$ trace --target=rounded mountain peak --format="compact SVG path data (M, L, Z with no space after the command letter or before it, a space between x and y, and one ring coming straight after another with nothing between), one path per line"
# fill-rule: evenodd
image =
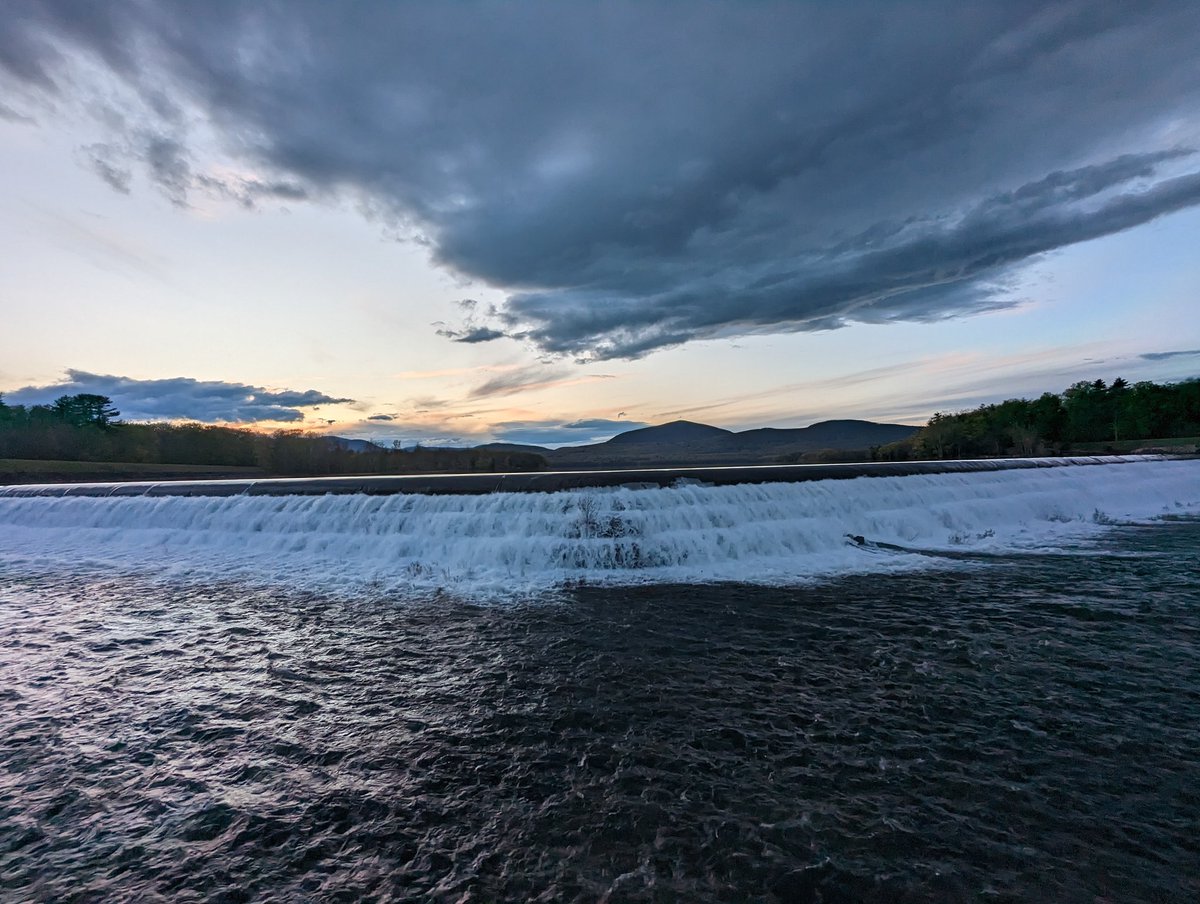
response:
M691 443L711 440L732 435L732 431L684 420L677 420L668 423L629 431L618 435L609 440L607 444L668 444Z

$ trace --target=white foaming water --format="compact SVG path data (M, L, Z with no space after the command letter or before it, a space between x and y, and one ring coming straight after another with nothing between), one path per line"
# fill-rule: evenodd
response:
M363 590L421 594L444 589L457 595L491 596L547 590L571 582L607 583L739 581L785 583L834 574L943 565L937 558L857 545L847 535L915 550L1001 553L1078 547L1117 522L1200 514L1200 461L1160 461L1109 465L716 487L628 488L478 495L151 497L0 497L0 567L149 574L175 579L234 579L330 592Z

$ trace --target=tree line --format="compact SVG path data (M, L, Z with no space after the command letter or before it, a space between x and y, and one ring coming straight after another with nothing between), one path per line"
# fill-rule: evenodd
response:
M124 423L109 397L92 394L64 395L49 405L7 405L0 394L0 458L90 462L257 467L271 474L294 476L342 474L374 474L449 471L525 471L545 468L545 460L539 455L519 451L423 448L409 450L377 448L361 451L346 449L332 438L296 430L267 432L195 423Z
M1119 377L1107 385L1103 379L1077 382L1058 394L1046 392L1037 399L1013 399L958 413L936 413L913 438L876 449L874 457L885 459L935 459L1059 454L1077 445L1200 436L1200 378L1172 384L1159 384L1147 381L1131 384Z

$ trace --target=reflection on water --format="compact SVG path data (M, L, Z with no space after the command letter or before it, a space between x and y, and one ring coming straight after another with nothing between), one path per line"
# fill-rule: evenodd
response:
M977 569L853 577L793 590L736 585L582 589L554 604L481 607L455 602L351 601L217 585L169 589L128 579L0 573L0 897L15 900L149 900L740 901L1196 900L1200 892L1200 525L1186 522L1116 530L1099 556L1000 559Z

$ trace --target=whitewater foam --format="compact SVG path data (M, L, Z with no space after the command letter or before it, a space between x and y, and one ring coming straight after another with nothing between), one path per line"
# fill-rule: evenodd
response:
M791 582L841 573L930 567L931 557L862 546L851 537L918 550L999 553L1079 547L1117 523L1200 514L1200 461L1159 461L1097 466L729 486L684 486L646 489L596 488L555 492L472 495L149 497L0 497L0 568L154 574L171 579L232 579L333 592L363 589L411 594L444 591L477 596L535 592L577 581L604 583L741 581Z

